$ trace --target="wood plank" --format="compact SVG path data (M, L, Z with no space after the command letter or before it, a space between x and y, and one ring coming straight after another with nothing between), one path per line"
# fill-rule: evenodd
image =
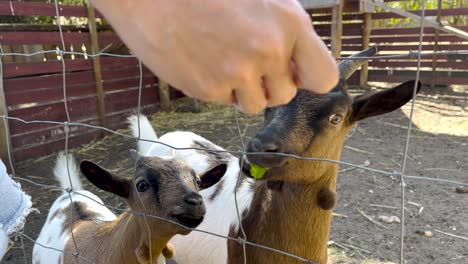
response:
M6 24L0 24L0 32L58 32L59 30L58 26L53 24L33 24L11 23ZM63 32L88 32L88 27L81 25L61 25ZM109 25L99 25L98 31L109 31L113 29Z
M365 13L363 19L362 37L362 41L361 50L365 50L365 49L369 48L371 29L371 14L369 13ZM360 77L360 85L361 87L365 87L367 86L368 74L368 62L366 62L361 66Z
M65 143L65 139L60 139L52 142L41 144L34 145L22 148L15 149L14 154L15 159L20 160L26 160L32 158L36 158L42 156L48 155L64 149ZM69 138L68 142L69 148L72 148L83 144L88 143L97 138L100 133L96 131L92 131L85 134L76 135Z
M5 88L6 93L24 92L50 88L62 88L62 74L61 73L16 78L4 80ZM139 78L139 71L137 66L133 67L109 68L103 70L103 76L104 82L109 82L132 78ZM67 73L66 84L68 88L74 85L81 85L95 82L94 81L93 71L81 71L79 72L71 72ZM143 74L144 78L154 77L154 75L147 69L143 67Z
M62 87L62 73L56 74L50 74L35 76L30 76L17 78L7 79L4 80L6 92L7 93L25 92L44 89ZM67 73L66 83L67 87L70 87L76 85L86 84L94 82L93 72L88 70L89 71L73 72Z
M112 102L112 104L106 104L106 112L114 112L127 110L136 108L138 104L138 89L134 89L130 90L126 90L118 93L106 94L106 101ZM141 100L141 105L146 105L155 104L159 102L159 98L157 90L153 87L152 87L142 89Z
M64 106L63 102L51 103L53 104L40 105L27 108L17 109L9 111L9 115L13 117L17 117L26 120L40 120L57 121L62 122L67 120ZM83 119L84 117L94 115L96 111L96 97L86 97L88 98L72 99L68 100L68 105L70 116L72 121ZM15 125L11 125L11 134L24 133L24 127ZM46 125L38 124L38 126L44 127Z
M60 32L44 32L24 31L22 32L0 32L0 37L3 45L29 45L40 44L57 45L61 44ZM66 44L76 44L80 45L84 43L90 43L90 34L87 32L63 32L63 39ZM99 39L103 46L105 46L111 43L122 43L121 39L113 32L99 32Z
M389 75L387 70L373 70L369 72L369 81L384 82L403 82L409 80L414 80L416 72L414 71L394 71L394 75ZM453 84L468 85L468 72L456 72L438 71L436 80L437 80L436 84ZM432 70L426 71L420 71L421 82L424 84L430 84L432 81Z
M338 5L340 0L299 0L300 3L304 9L312 9L325 8L329 8Z
M138 88L139 84L139 77L134 77L136 78L123 79L115 81L109 82L111 81L105 82L103 83L104 89L106 93L106 96L109 92L113 92L119 90L127 90L131 88ZM154 76L148 76L143 78L142 86L143 88L148 87L153 87L157 86L157 81Z
M23 76L43 74L54 73L62 72L63 68L61 61L47 61L45 62L16 63L12 63L3 65L4 69L4 78ZM75 60L65 60L67 71L90 70L92 67L92 61L83 59L77 59Z
M63 90L60 76L55 76L45 88L41 88L42 84L36 89L33 82L27 82L28 86L23 87L19 86L11 85L11 83L15 84L15 82L10 82L9 86L5 88L5 93L7 100L7 106L12 107L22 104L37 103L42 104L46 102L61 100L63 97ZM67 75L67 95L69 98L95 95L95 83L91 72L86 72L86 74L80 74L71 78ZM134 76L130 78L111 79L105 81L105 91L110 92L134 87L138 87L139 81L139 76ZM143 75L143 86L153 85L152 86L156 85L155 77L151 74ZM85 76L80 83L78 76Z
M3 64L4 70L4 78L16 77L23 76L44 74L57 73L61 73L63 69L62 62L60 61L48 61L44 62L15 63ZM138 61L134 58L128 58L112 57L104 56L101 58L102 62L102 67L105 68L121 67L126 65L130 66L134 66ZM91 59L76 59L72 60L65 60L66 70L67 72L72 71L76 71L89 70L93 69L93 64Z
M26 135L15 139L17 143L23 141L27 142L32 140L34 143L23 145L15 150L14 155L17 160L23 160L31 158L35 158L57 152L64 149L65 144L64 133L52 134L44 130L42 134ZM85 128L77 134L72 134L69 138L69 148L79 147L83 144L85 144L95 139L99 136L101 130ZM110 124L108 128L115 130L128 127L126 120L133 112L132 110L124 112L112 113L106 117ZM143 107L142 112L146 114L152 114L158 110L157 104ZM44 141L38 140L35 141L34 137L40 138L44 136L44 133L50 135L50 137L45 136L48 140ZM86 121L86 123L93 124L98 123L97 118ZM61 127L56 126L52 129L60 129Z
M341 57L342 38L343 30L342 18L343 14L343 10L344 0L340 0L339 4L334 7L332 13L332 17L331 36L331 51L333 56L336 57Z
M62 87L53 87L55 88L43 89L38 89L24 92L20 90L7 93L7 103L8 107L13 107L25 104L43 104L49 102L55 102L63 99L63 91ZM95 95L95 83L88 83L90 84L67 86L67 97L70 98L91 96Z
M461 15L468 15L468 8L456 8L452 9L443 9L440 16L444 17L454 16ZM372 14L372 19L379 20L389 19L394 18L404 18L401 15L390 12L377 12ZM314 21L327 22L331 21L332 14L317 14L314 9L311 13L312 13L312 20ZM359 13L349 13L343 15L343 21L352 20L362 20L363 14ZM425 11L425 16L437 16L437 9L430 9ZM407 11L417 15L421 15L421 11ZM345 8L345 12L350 11ZM349 5L349 3L346 4Z
M407 52L410 50L417 51L419 46L416 44L412 45L408 45L404 44L400 45L400 43L395 43L395 45L378 45L378 50L381 51L398 51ZM439 51L460 50L467 50L468 48L468 44L453 44L451 45L439 45ZM345 51L358 51L362 50L360 46L352 45L344 45L342 49ZM434 47L434 45L422 45L422 50L425 51L433 51Z
M95 82L96 86L97 104L97 112L99 119L99 125L105 127L106 125L106 119L104 95L103 82L101 64L100 56L95 56L97 57L93 57L93 62ZM98 39L98 35L96 25L95 9L89 2L87 7L88 15L88 24L90 33L91 53L94 54L98 54L100 51Z
M403 44L409 42L419 42L419 36L392 36L388 37L386 36L384 37L371 37L370 41L371 45L373 44L386 43ZM360 45L363 40L359 37L354 37L350 38L343 38L342 43L345 44L353 44ZM453 36L448 36L444 35L439 37L439 42L460 42L460 38ZM432 36L423 36L423 42L433 42L435 38ZM329 44L331 40L324 39L323 41L327 44Z
M8 172L11 173L12 169L10 164L13 164L13 157L12 159L9 152L13 150L12 148L10 134L10 130L8 124L4 118L0 118L0 158L6 166ZM8 112L5 97L4 91L3 80L0 80L0 115L8 116Z
M13 146L17 149L30 147L39 144L46 144L64 138L63 125L54 125L45 129L37 130L33 130L34 128L29 125L25 124L30 132L22 134L19 134L12 136L12 140ZM109 121L108 129L117 129L127 127L126 118L135 112L133 108L129 110L111 113L106 115L106 117ZM87 133L88 132L95 129L83 126L71 126L70 128L69 136L74 136ZM96 115L91 117L87 117L86 119L77 121L78 122L99 127L99 121ZM146 105L142 107L142 113L154 113L158 108L157 104L152 104L150 105Z
M30 2L8 1L0 1L0 15L6 15L39 16L55 16L56 14L55 6L54 4L39 2ZM70 17L87 17L86 8L82 6L62 5L58 5L60 14L61 16ZM102 18L102 14L98 13L96 17Z
M372 67L387 68L394 68L411 67L415 68L417 65L416 59L412 61L374 61L370 62L370 66ZM468 61L464 62L442 61L437 61L437 64L438 68L447 68L464 70L468 70ZM428 60L428 61L421 62L421 67L428 68L432 68L432 60Z

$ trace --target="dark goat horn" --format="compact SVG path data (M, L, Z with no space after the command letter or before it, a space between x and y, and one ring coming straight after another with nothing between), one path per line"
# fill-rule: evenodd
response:
M338 66L340 74L340 79L345 80L349 78L361 65L368 61L367 59L357 60L348 60L344 59ZM349 57L370 57L376 54L377 50L377 49L376 45L372 47L352 55Z

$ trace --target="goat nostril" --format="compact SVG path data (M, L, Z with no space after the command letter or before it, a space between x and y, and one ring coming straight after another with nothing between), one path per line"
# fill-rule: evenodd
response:
M263 152L278 152L279 149L277 145L275 144L265 144L263 150Z
M186 196L184 200L187 204L195 206L200 206L203 202L203 200L201 196L197 194L190 194Z
M248 150L250 152L261 152L262 146L262 145L261 141L256 138L254 138L250 140Z

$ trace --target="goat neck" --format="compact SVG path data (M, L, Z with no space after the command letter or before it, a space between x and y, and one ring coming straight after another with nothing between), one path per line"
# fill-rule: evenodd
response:
M325 264L327 260L327 243L331 226L332 210L335 200L336 180L338 165L326 162L291 160L285 168L278 168L277 174L283 174L284 178L289 178L290 173L298 174L293 178L314 179L309 182L295 182L283 181L280 190L270 190L265 182L258 182L256 186L253 201L248 211L243 214L242 224L248 241L284 251L315 262ZM252 246L247 246L246 251L248 263L304 263L296 259ZM230 241L228 245L229 259L228 263L243 263L243 248L236 242ZM333 154L323 157L338 160L342 148L336 148ZM240 231L232 229L229 236L234 237L243 237ZM311 149L307 156L322 157L317 153L319 149Z
M165 225L162 223L160 228L154 228L154 221L160 221L152 219L148 221L152 232L146 229L142 230L141 221L144 221L142 217L125 212L118 217L115 221L109 222L97 223L90 221L86 221L79 224L74 230L74 234L77 247L83 256L93 256L93 260L97 263L149 263L149 253L152 252L152 259L154 263L162 251L173 234L169 234L165 229ZM66 252L76 252L74 243L71 239L66 246ZM64 263L73 263L74 256L66 253ZM149 246L150 242L150 234L151 236L151 251Z

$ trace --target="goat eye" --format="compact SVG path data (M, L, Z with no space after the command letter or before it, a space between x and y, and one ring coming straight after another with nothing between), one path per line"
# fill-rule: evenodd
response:
M149 187L149 185L146 181L142 180L143 181L138 182L136 186L138 191L141 192L142 192L146 191Z
M340 114L334 114L329 117L329 122L331 122L333 124L337 124L341 122L343 118Z
M196 183L197 187L200 187L201 183L201 179L197 177L196 179Z

